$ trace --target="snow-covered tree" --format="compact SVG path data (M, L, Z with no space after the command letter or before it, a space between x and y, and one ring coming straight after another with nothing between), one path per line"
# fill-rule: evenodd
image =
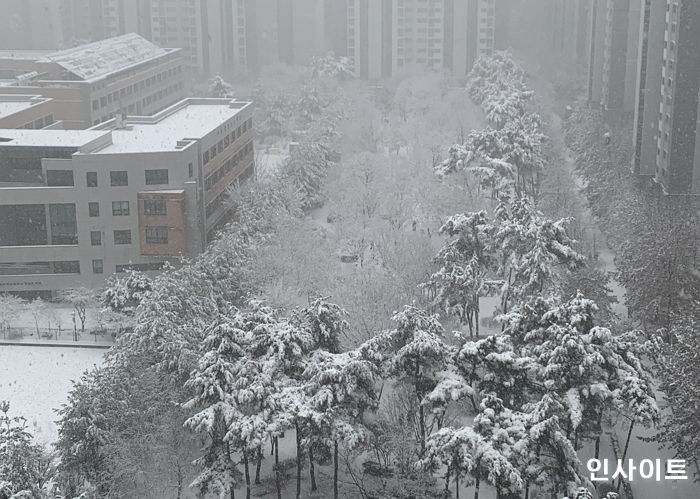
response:
M362 357L358 350L344 353L331 353L327 351L319 350L312 357L304 374L306 381L304 389L308 397L304 414L305 424L309 430L307 439L333 449L333 481L334 499L338 497L339 445L349 450L368 438L369 431L365 425L364 416L366 411L376 409L378 402L376 387L378 376L378 366Z
M145 274L141 272L133 270L127 270L126 275L121 279L118 274L114 274L108 278L107 283L102 294L102 304L115 312L123 313L127 315L133 315L136 308L141 302L145 298L146 294L152 290L153 284L152 280Z
M382 332L361 346L360 351L366 358L378 360L383 367L385 375L393 379L398 383L410 387L417 403L418 420L416 426L416 435L421 453L425 450L426 440L433 426L439 426L447 400L429 396L438 384L444 372L448 369L453 350L444 340L444 330L437 317L413 306L407 306L391 318L396 325L395 329Z
M84 287L80 287L64 290L60 295L61 300L71 305L79 319L81 324L81 332L85 332L85 324L87 316L87 310L96 303L96 292L92 289Z
M239 364L245 360L247 339L247 333L241 329L242 324L238 316L228 319L224 318L209 328L202 344L202 354L197 365L186 383L186 387L192 390L195 395L185 404L186 408L200 410L185 422L185 426L195 432L203 434L206 438L205 454L196 460L201 471L191 486L202 493L210 491L222 494L232 492L240 480L240 472L237 467L235 452L241 450L242 444L230 434L230 428L238 423L240 415L235 398L237 393L236 378Z
M5 336L6 331L10 328L12 321L18 317L22 310L26 306L23 300L13 295L4 293L0 295L0 328Z
M312 58L311 65L314 77L322 76L339 79L340 80L346 80L353 77L352 59L344 56L336 56L332 52L324 56L317 56Z
M25 309L33 319L35 326L35 331L38 337L40 333L40 321L46 316L48 307L47 303L39 297L38 297L26 303Z
M330 164L327 150L323 145L304 142L298 145L286 162L282 169L282 175L298 189L302 200L302 208L310 209L321 205L323 201L322 192L322 186L327 175Z
M54 497L51 484L53 469L50 456L42 447L34 442L32 436L27 430L26 420L20 416L9 416L10 405L8 401L0 401L0 499L11 499L34 498L38 499Z
M229 83L224 80L221 75L216 75L209 80L208 85L209 83L208 94L210 97L221 98L232 98L235 96L233 86Z
M661 389L666 403L670 406L669 416L661 420L655 439L661 444L674 452L674 457L696 465L692 468L697 479L700 474L698 466L700 462L700 422L697 417L698 394L700 393L700 366L695 358L700 347L700 338L698 334L698 324L694 318L676 318L670 328L661 332L666 341L658 343L655 354Z
M513 304L541 294L549 287L556 289L555 278L558 266L575 269L583 265L585 259L573 247L575 242L568 236L566 227L569 220L565 219L554 221L549 219L536 210L526 198L518 198L507 204L501 203L496 210L495 229L492 242L498 265L497 273L504 279L505 284L501 290L501 312L506 312Z
M452 216L440 229L440 233L453 238L446 243L435 258L435 262L441 267L431 277L430 281L423 286L435 292L433 303L441 310L456 317L469 328L470 337L479 335L480 298L496 294L502 282L488 278L493 262L488 246L494 229L484 211Z

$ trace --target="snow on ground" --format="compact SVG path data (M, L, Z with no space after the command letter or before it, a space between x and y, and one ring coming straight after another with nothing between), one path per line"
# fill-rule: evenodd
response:
M24 416L28 422L28 429L40 443L50 443L57 439L56 415L54 410L59 408L67 399L68 393L72 386L71 380L77 380L84 371L102 364L106 350L100 349L0 345L0 400L8 400L10 404L10 416Z

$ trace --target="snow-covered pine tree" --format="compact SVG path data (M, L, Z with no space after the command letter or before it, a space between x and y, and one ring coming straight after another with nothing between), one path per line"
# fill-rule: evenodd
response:
M195 432L205 434L206 442L203 455L196 460L202 471L194 480L191 486L202 493L209 491L234 496L234 491L240 480L241 474L237 467L237 461L235 453L243 448L243 443L230 435L230 428L236 425L242 415L235 398L238 389L236 376L241 362L245 360L247 345L249 341L247 332L242 329L243 324L238 315L228 318L222 318L207 330L201 346L201 355L185 386L193 391L194 396L183 405L189 409L200 409L185 422L185 426Z
M444 330L437 317L413 306L405 306L403 311L396 313L391 319L397 324L395 329L382 332L359 347L358 351L365 358L381 362L385 375L402 384L409 387L416 398L418 413L416 432L420 453L424 452L427 438L434 427L438 427L444 415L444 401L430 395L449 368L455 350L444 341Z
M479 335L480 298L496 294L502 283L487 277L494 261L489 254L487 245L494 229L488 220L485 211L451 216L440 229L440 233L453 238L444 245L434 260L440 267L423 286L435 293L433 303L439 309L450 315L458 317L461 323L468 326L470 337Z
M363 358L357 350L338 354L318 349L312 357L304 374L305 381L304 390L307 396L307 408L304 413L305 425L308 429L306 440L308 444L318 443L333 449L333 482L334 498L338 499L339 445L349 451L368 438L369 432L365 425L364 419L366 411L375 410L378 404L377 382L379 378L377 365Z
M543 215L525 198L517 198L508 203L500 203L496 211L494 224L496 228L491 243L491 249L497 259L497 274L504 279L505 283L501 290L501 313L507 312L513 305L556 288L556 279L557 267L562 265L574 270L584 264L585 258L574 249L575 241L568 236L566 229L569 219L551 220Z

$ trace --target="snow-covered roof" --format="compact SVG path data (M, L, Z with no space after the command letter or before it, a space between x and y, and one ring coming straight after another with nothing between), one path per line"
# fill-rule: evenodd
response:
M48 54L47 59L61 66L81 79L91 81L106 77L111 74L167 54L169 50L161 48L133 32L119 36Z
M210 133L240 112L245 103L223 99L187 99L174 105L153 117L140 117L128 118L124 128L116 128L116 124L113 120L92 128L95 129L112 129L112 143L93 153L104 154L150 152L175 151L181 149L178 145L178 141L198 140Z
M50 99L32 95L15 95L10 94L6 95L0 95L0 119L1 119L47 101Z
M82 130L49 130L43 129L39 130L27 129L0 129L0 147L5 145L18 146L51 147L71 147L80 148L87 145L95 140L109 134L104 131Z

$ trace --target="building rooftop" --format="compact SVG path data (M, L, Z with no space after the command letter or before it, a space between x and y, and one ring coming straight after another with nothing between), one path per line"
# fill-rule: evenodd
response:
M71 147L79 149L79 154L108 154L180 151L191 141L201 139L238 113L251 103L225 99L207 99L191 98L183 100L153 116L129 117L121 126L116 119L108 121L86 130L64 130L0 129L0 146Z
M39 104L49 101L50 99L39 96L31 95L15 95L10 94L6 95L0 95L0 119L1 119Z
M171 50L161 48L135 33L131 33L48 54L44 58L59 65L82 80L89 81L100 79L114 73L158 57L168 54Z
M40 130L24 129L0 129L0 146L8 145L13 146L56 147L69 147L80 148L89 145L91 142L109 135L109 133L104 131L82 130L48 130L44 129Z
M152 117L135 117L127 119L123 128L118 128L114 119L92 128L91 130L112 130L112 143L93 153L103 154L174 151L181 149L177 142L195 139L200 139L234 116L249 103L224 99L185 99Z

